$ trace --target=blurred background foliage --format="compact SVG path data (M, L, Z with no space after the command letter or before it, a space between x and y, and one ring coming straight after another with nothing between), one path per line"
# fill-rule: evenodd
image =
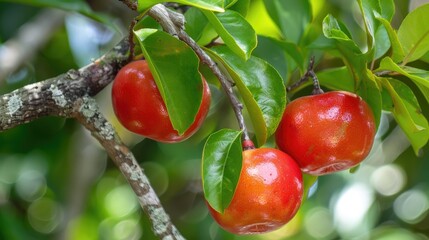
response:
M103 111L113 123L125 142L130 146L152 183L166 209L181 232L188 239L399 239L429 239L429 146L425 147L420 156L416 157L406 137L389 114L384 113L372 152L366 161L354 173L344 172L320 177L311 189L308 197L296 217L281 230L258 236L234 236L220 229L209 215L202 194L200 174L201 155L204 142L209 133L222 127L236 128L236 121L222 93L217 88L212 89L213 99L210 113L202 129L187 142L176 144L164 144L141 138L123 129L115 119L110 104L110 90L108 87L96 97ZM49 117L0 133L0 239L154 239L148 220L140 208L133 193L104 151L76 121ZM127 33L128 25L135 14L117 0L88 0L89 5L95 12L100 13L107 25L96 22L85 16L71 12L63 13L64 23L52 31L52 35L43 47L34 50L34 54L23 66L0 81L0 94L6 93L25 85L61 74L70 69L84 66L113 46ZM320 34L323 18L329 13L345 22L356 42L364 44L365 38L356 2L337 0L312 0L313 24L314 34ZM23 25L46 13L46 8L0 1L0 45L17 36ZM280 32L270 19L261 0L252 0L247 19L260 35L278 37ZM396 28L409 11L423 1L396 0L396 13L392 22ZM335 66L339 63L331 59L321 63L324 67ZM304 89L298 94L308 94L310 89Z

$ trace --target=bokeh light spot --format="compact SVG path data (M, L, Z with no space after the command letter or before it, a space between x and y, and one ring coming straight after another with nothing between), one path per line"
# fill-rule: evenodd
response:
M429 207L429 202L428 197L425 193L420 190L416 189L412 189L401 194L394 202L393 207L395 214L402 220L408 223L417 223L424 218L427 214Z

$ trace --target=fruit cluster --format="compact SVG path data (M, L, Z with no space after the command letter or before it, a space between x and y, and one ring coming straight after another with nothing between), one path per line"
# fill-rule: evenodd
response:
M261 233L277 229L291 220L297 212L301 204L303 196L303 186L302 173L319 176L351 168L363 161L371 149L376 129L373 114L368 104L355 94L337 91L298 98L287 105L275 136L276 142L279 149L267 148L256 149L251 141L244 141L242 169L234 195L228 207L221 214L208 205L210 212L219 225L231 232L237 234ZM184 134L180 135L173 128L165 105L146 62L142 60L133 62L121 69L113 83L112 98L115 113L121 123L131 131L161 142L178 142L187 139L201 126L210 106L210 90L204 78L202 82L203 95L200 107L194 122Z

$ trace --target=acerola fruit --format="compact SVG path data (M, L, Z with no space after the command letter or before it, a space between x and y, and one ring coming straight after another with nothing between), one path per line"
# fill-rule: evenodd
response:
M138 60L130 63L123 67L118 73L113 83L112 92L112 101L115 114L124 127L133 132L161 142L173 143L182 141L188 138L200 128L209 110L211 98L210 90L208 85L204 78L201 85L202 97L202 101L194 122L184 134L180 135L173 127L168 114L167 109L148 66L146 60Z
M352 93L340 91L335 91L327 93L302 97L291 102L287 105L283 116L275 135L277 144L279 149L289 154L292 158L296 160L302 171L308 174L315 175L322 175L348 169L355 166L365 159L372 147L376 130L374 118L372 111L365 101L357 95Z
M269 148L262 148L258 149L252 149L243 151L243 161L241 173L233 198L229 206L225 209L223 214L218 212L208 205L209 210L212 216L221 227L230 232L236 234L251 234L262 233L275 230L284 225L292 219L298 210L301 204L303 195L303 188L302 175L298 165L290 156L280 150Z

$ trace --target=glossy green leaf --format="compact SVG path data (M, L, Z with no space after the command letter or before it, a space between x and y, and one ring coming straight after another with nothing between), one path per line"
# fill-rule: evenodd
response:
M231 10L227 10L222 13L214 13L210 11L203 11L209 21L213 27L228 47L239 56L246 60L248 59L253 51L257 44L257 38L256 33L252 27L243 17L243 16L236 12Z
M201 102L202 96L202 92L198 89L202 89L202 79L200 73L198 72L199 62L198 58L192 49L186 44L174 37L162 31L145 28L134 32L140 44L143 53L148 63L162 97L164 101L173 126L182 135L193 123Z
M203 189L205 198L212 208L221 213L223 213L225 208L227 208L233 197L239 178L242 166L241 132L228 129L222 129L210 135L207 140L203 149L202 166L202 173Z
M404 59L405 55L403 49L399 40L396 32L392 27L390 23L390 22L383 18L378 14L376 14L376 19L382 23L388 35L391 45L392 49L392 53L391 55L392 59L396 62L400 62Z
M172 2L176 2L182 4L196 7L202 9L204 9L212 11L223 12L224 10L224 0L175 0ZM139 12L143 12L150 8L151 7L157 4L165 2L164 0L138 0L138 6L137 8Z
M270 65L265 61L259 58L252 56L249 60L245 61L236 55L228 48L224 46L219 46L207 51L218 61L224 66L236 84L238 90L248 111L256 134L257 142L259 146L263 145L266 141L268 137L274 133L282 117L286 102L286 96L285 87L282 79L278 72Z
M94 12L85 0L73 0L75 1L67 0L0 0L0 2L9 2L23 4L31 5L41 7L51 7L61 9L67 11L72 11L77 12L96 21L100 22L119 32L121 30L113 23L111 18L106 15Z
M323 32L326 37L335 41L336 50L342 55L346 65L349 69L352 74L353 78L355 82L355 88L359 86L362 79L366 77L366 65L367 61L364 55L356 44L344 31L337 20L333 16L327 15L323 21Z
M379 78L385 88L391 97L392 105L391 110L395 119L407 136L413 148L416 155L418 155L421 148L426 145L429 139L429 125L427 120L424 116L415 96L411 89L405 84L395 79Z
M407 15L401 24L398 30L398 38L403 48L405 55L404 61L405 63L414 61L418 59L422 56L429 51L429 24L425 24L429 19L428 15L429 11L429 3L416 9Z
M423 94L427 101L429 102L429 78L425 76L413 69L405 67L401 67L395 63L394 63L392 59L388 57L385 57L381 62L378 70L376 71L381 71L385 70L392 71L399 73L407 77L411 80L413 81Z
M270 16L277 25L282 32L285 38L295 43L299 43L308 25L311 21L312 17L312 12L311 8L310 1L306 0L264 0L265 6Z

